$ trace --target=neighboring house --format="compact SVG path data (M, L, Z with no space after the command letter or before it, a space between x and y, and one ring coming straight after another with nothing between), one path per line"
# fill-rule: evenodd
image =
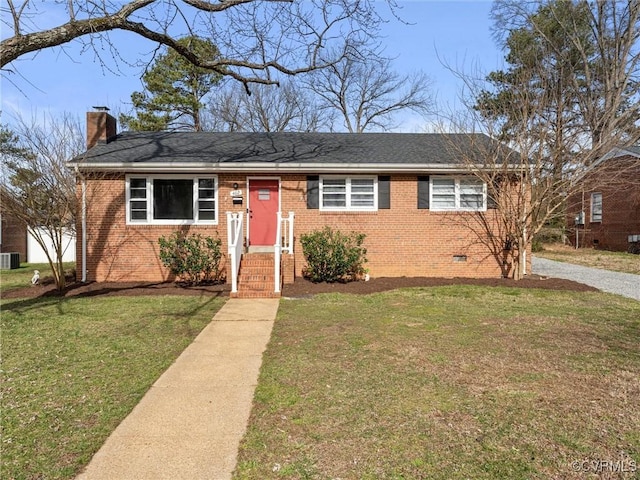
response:
M590 247L618 251L637 250L640 239L640 145L623 148L616 148L595 163L592 173L585 178L582 190L568 199L567 213L568 237L573 246Z
M20 263L47 263L47 259L45 251L35 239L31 231L24 222L5 211L1 211L3 202L0 201L0 253L19 253ZM67 262L71 262L75 261L76 250L75 241L75 236L72 231L63 236L63 243L65 246L63 256L63 261ZM41 234L47 243L49 253L54 256L53 242L47 234L41 230Z
M27 262L27 227L24 222L10 214L3 207L6 203L7 193L4 188L0 188L0 253L18 253L20 256L20 262Z
M35 263L48 263L45 251L36 240L31 231L24 224L14 217L6 213L0 214L0 225L1 229L0 238L0 253L19 253L20 262ZM63 256L63 262L74 262L76 253L75 236L71 231L63 236L63 243L64 247ZM47 247L50 255L55 259L55 251L53 247L53 242L46 233L41 232L47 242Z
M220 237L226 254L233 240L232 228L242 215L240 242L233 251L243 255L239 288L242 292L242 271L247 269L253 252L274 252L275 238L284 238L282 266L286 282L302 274L305 264L299 236L327 225L345 232L355 231L365 233L370 276L501 277L501 264L463 223L465 216L487 211L489 219L495 217L486 188L451 152L450 141L462 148L471 137L467 135L380 133L358 134L334 133L246 133L168 132L116 134L115 120L105 112L87 113L88 152L69 162L77 171L85 214L78 221L77 270L86 281L165 281L171 277L159 260L158 238L176 230ZM487 136L476 135L474 141L492 142ZM233 259L228 261L227 269L235 271ZM290 221L278 222L277 212Z
M6 212L0 212L0 253L19 253L20 262L27 262L27 228L25 224L18 219Z

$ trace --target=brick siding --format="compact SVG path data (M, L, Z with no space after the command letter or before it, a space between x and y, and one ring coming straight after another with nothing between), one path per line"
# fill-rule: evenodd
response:
M13 216L6 213L1 213L1 234L0 253L19 253L20 257L20 262L27 262L27 236L28 238L27 228L25 224Z
M581 248L590 247L616 251L627 251L629 245L627 236L640 234L640 160L633 158L609 159L604 168L597 171L595 175L585 181L583 191L576 193L568 200L567 215L567 236L572 245L576 246L576 228L578 232L578 244ZM602 222L591 222L591 193L602 193ZM584 225L576 226L574 221L580 210L585 212Z
M366 234L367 264L371 277L396 276L461 277L498 277L502 275L499 263L467 225L474 214L434 212L417 208L417 175L396 175L391 177L390 196L391 208L370 212L325 212L315 209L307 209L306 200L307 177L303 175L283 174L281 178L281 208L284 215L291 211L295 212L295 259L285 259L287 272L295 265L295 275L300 277L305 264L300 243L300 234L329 225L345 232L354 231ZM87 179L87 280L92 281L162 281L171 280L169 273L159 260L158 238L179 229L192 233L217 236L223 241L223 252L227 252L226 212L245 212L247 199L246 176L239 174L218 174L218 226L184 226L126 225L125 174L99 176ZM235 182L244 192L243 205L233 205L230 193ZM81 267L81 237L79 232L77 245L78 271ZM455 261L454 256L466 256L466 262ZM496 213L490 210L486 213L490 217ZM285 278L286 283L293 278Z

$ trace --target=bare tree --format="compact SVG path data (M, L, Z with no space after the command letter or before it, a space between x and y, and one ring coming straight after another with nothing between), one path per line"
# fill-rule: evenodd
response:
M0 42L0 67L6 70L13 61L29 53L66 44L74 40L81 41L106 63L111 60L102 58L105 49L93 43L99 39L107 44L107 50L115 59L120 49L109 40L109 32L119 30L132 32L158 45L165 45L175 50L193 64L239 80L247 87L249 83L274 84L279 82L273 73L288 75L309 71L335 62L348 52L375 36L381 19L375 9L373 0L308 0L304 1L280 0L232 0L220 1L198 0L131 0L123 4L106 0L72 0L45 2L7 0L2 9L3 24L12 35ZM182 31L184 35L194 35L210 39L220 50L219 58L203 58L171 32ZM44 24L50 10L63 11L68 18L66 23L50 28ZM345 47L329 55L329 47L335 47L337 41ZM394 11L396 0L387 0L386 4Z
M502 270L503 276L521 279L527 272L527 255L537 234L553 220L564 217L568 201L581 198L583 190L591 190L596 183L600 188L631 189L628 181L629 173L638 165L618 163L612 167L609 163L585 162L579 153L565 157L562 174L558 174L556 152L547 150L546 145L551 145L556 138L553 131L547 131L548 136L535 138L525 133L511 137L509 144L495 140L499 134L499 126L493 124L476 114L459 116L456 123L448 124L448 131L455 130L465 137L466 142L450 142L448 147L486 187L487 209L455 217L473 232L477 241L485 245ZM524 113L531 114L532 105L528 98L519 98L512 108L520 108ZM544 108L537 99L536 108ZM483 133L488 136L477 136L472 132Z
M389 130L395 127L394 116L401 112L411 111L423 114L429 113L433 105L431 93L431 81L424 73L402 76L394 71L391 60L372 52L365 55L348 55L340 61L314 73L306 83L309 87L320 99L320 104L323 109L334 112L343 122L343 127L352 133L360 133L366 130Z
M230 84L213 96L209 109L210 115L208 129L222 131L279 132L286 131L307 132L325 130L329 128L331 121L323 110L318 107L313 96L299 86L292 80L287 80L279 87L259 85L252 89L252 95L247 95L237 84Z
M460 132L482 132L505 143L513 153L507 154L500 148L477 148L483 155L471 155L456 146L459 156L486 185L488 197L499 207L468 216L468 226L493 248L492 252L511 276L521 279L525 266L525 256L538 232L548 223L564 218L568 199L575 198L596 177L601 186L624 184L626 176L623 168L603 175L597 169L604 167L596 161L613 148L636 143L640 136L638 90L640 52L638 48L640 2L611 2L530 1L503 0L495 3L494 16L498 32L507 29L504 40L509 68L505 71L492 72L484 81L478 75L458 74L465 84L466 113L452 120L453 129Z
M64 236L74 231L76 211L76 189L74 173L65 166L67 161L85 150L85 141L82 128L78 120L68 115L58 118L48 117L41 123L35 118L28 121L18 117L14 127L15 132L3 136L2 155L2 177L3 209L27 225L33 237L46 253L47 259L52 270L57 289L62 290L65 285L63 258L66 246ZM50 241L53 246L53 254L49 252L48 245Z
M464 215L456 215L456 220L473 232L477 242L484 244L501 269L503 276L520 280L525 275L527 262L526 253L530 248L534 236L547 219L551 218L561 208L565 190L571 185L549 181L549 160L525 134L512 140L509 145L497 140L499 125L492 124L472 110L467 115L459 114L447 124L447 130L459 132L464 141L450 141L448 147L453 153L482 183L486 200L486 210L469 212ZM566 176L566 182L575 181L573 176ZM531 104L520 103L525 109Z
M494 33L498 41L508 52L506 59L510 66L509 70L494 72L489 76L494 88L484 92L476 105L487 114L509 120L509 95L519 89L527 89L532 102L536 95L544 95L547 109L536 108L539 121L535 128L553 128L557 136L556 144L565 146L565 151L587 153L592 161L598 158L617 144L634 144L640 137L640 4L637 0L625 1L572 2L561 0L538 0L522 2L517 0L497 0L493 6Z

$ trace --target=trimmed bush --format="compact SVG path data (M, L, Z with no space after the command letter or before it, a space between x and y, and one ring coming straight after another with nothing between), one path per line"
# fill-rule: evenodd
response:
M307 264L304 272L304 276L314 282L354 281L365 273L364 265L367 261L366 256L367 250L362 245L366 235L354 232L346 235L327 226L321 230L317 230L307 234L301 235L301 242L304 256Z
M190 285L198 285L211 282L218 282L222 280L222 275L220 265L223 257L221 247L222 243L219 238L204 237L199 234L188 235L182 232L175 231L168 238L160 237L158 241L160 246L160 259L165 267L169 268L171 272L180 280Z

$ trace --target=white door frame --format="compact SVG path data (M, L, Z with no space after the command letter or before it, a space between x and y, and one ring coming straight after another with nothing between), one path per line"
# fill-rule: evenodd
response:
M250 216L250 211L251 207L250 202L250 191L249 186L251 180L278 180L278 211L281 211L281 203L282 199L281 194L281 188L282 182L280 176L247 176L246 182L247 202L246 217L247 215L246 230L246 245L251 246L249 242L249 235L251 219Z

